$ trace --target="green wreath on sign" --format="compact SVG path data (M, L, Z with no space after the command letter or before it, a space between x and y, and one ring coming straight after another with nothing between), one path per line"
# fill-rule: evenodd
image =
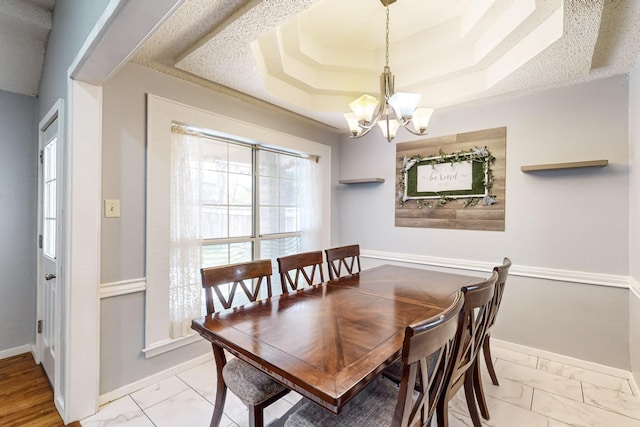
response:
M438 155L426 157L419 155L397 159L401 162L401 172L397 189L397 196L400 207L410 200L415 200L418 208L425 207L429 208L445 204L455 199L465 199L463 207L475 206L481 203L486 206L496 204L496 196L491 193L493 182L493 174L491 166L495 162L495 158L486 147L477 147L449 154L445 153L440 149ZM450 189L442 191L419 191L418 186L419 167L430 166L435 172L437 165L448 164L453 168L455 163L470 163L471 171L471 188L457 189Z

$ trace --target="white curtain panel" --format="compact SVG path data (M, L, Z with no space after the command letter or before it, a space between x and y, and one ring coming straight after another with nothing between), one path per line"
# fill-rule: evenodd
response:
M298 192L298 203L300 219L301 245L301 252L305 252L319 249L321 221L321 215L322 209L320 204L322 192L322 182L317 158L313 155L310 159L299 159L301 188Z
M202 265L201 252L202 241L201 236L201 148L207 142L198 136L186 133L179 125L172 128L171 157L170 220L170 271L169 286L170 338L175 339L194 333L190 327L192 319L202 315L202 294L200 271ZM298 158L298 174L300 185L297 200L301 241L301 252L318 250L320 241L322 180L316 157L308 159Z
M170 320L170 337L174 339L193 333L190 327L192 319L202 315L202 294L200 273L201 259L201 234L200 230L201 212L200 187L201 183L200 168L200 138L184 133L179 129L175 129L172 133L171 160L170 219L170 278L169 282Z

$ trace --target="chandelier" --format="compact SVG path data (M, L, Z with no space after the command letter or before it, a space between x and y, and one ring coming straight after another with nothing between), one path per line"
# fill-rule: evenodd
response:
M363 95L349 104L351 112L344 115L349 127L351 138L358 138L368 134L377 123L388 143L392 141L401 125L410 132L416 135L425 135L430 118L434 110L430 108L416 108L421 98L421 94L397 92L394 91L394 77L389 67L389 5L397 0L380 0L386 9L386 60L383 72L380 77L380 100L367 94ZM409 126L410 122L413 126Z

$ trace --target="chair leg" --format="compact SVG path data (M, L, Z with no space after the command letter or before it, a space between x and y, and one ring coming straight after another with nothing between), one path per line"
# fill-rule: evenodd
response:
M258 405L259 406L249 406L249 427L263 427L263 407Z
M437 403L436 408L436 415L437 423L438 427L448 427L448 406L449 396L446 390L440 397Z
M474 427L482 427L479 414L477 409L476 400L473 389L473 372L469 372L469 370L474 370L473 364L466 373L464 381L464 390L468 408L472 421Z
M476 358L474 371L473 378L473 386L480 411L483 418L488 420L490 417L485 395L484 393L481 375L479 358Z
M487 368L493 384L497 386L499 385L498 379L496 375L492 359L490 347L490 336L486 336L483 343L483 351L486 364Z
M213 350L217 373L217 381L216 398L214 406L214 410L210 425L212 427L218 427L222 418L226 397L227 388L222 375L222 369L226 363L226 359L223 349L217 345L212 343L212 348Z

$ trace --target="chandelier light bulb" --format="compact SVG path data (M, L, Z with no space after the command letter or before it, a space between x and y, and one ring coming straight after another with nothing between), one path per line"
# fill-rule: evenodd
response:
M347 122L352 136L355 137L359 136L363 129L359 126L359 122L358 118L355 113L352 112L350 113L343 114Z
M368 123L372 121L373 116L379 103L378 99L372 96L365 94L349 104L349 106L357 119L360 122Z
M399 121L395 119L388 120L379 120L377 124L381 130L384 136L388 141L392 140L395 136L398 129L400 125Z
M397 117L403 122L410 121L421 98L421 95L412 93L396 92L391 97L389 100L389 104L395 112Z
M435 109L429 108L419 108L414 111L412 119L415 131L421 134L425 133L426 130L429 124L430 119Z

